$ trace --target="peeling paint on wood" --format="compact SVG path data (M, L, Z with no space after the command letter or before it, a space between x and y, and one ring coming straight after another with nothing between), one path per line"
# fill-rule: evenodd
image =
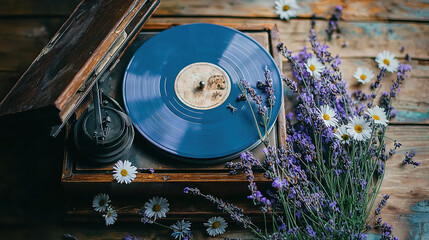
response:
M410 206L412 213L407 215L407 220L409 221L410 229L410 235L409 239L414 240L424 240L429 239L429 200L425 200L417 203Z

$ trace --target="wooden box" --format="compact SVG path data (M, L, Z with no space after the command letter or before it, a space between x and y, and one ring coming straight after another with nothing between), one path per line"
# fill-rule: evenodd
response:
M159 150L137 133L131 151L127 158L138 168L138 175L130 185L117 184L113 177L113 164L102 165L89 163L82 158L77 151L70 137L72 124L68 124L65 138L62 176L61 180L70 194L70 199L76 199L77 195L71 193L79 193L78 197L89 198L99 192L107 192L111 194L119 206L137 205L137 207L124 209L119 214L133 220L137 217L137 213L142 203L142 199L157 195L175 199L169 203L173 205L169 214L169 218L180 218L187 217L198 220L218 211L215 206L211 206L206 200L193 198L185 195L183 191L184 187L198 187L204 192L220 196L235 203L246 209L247 214L259 215L258 211L252 211L251 202L245 198L249 194L247 178L243 173L231 175L223 163L210 165L197 165L178 161L173 158L165 157ZM124 72L129 60L141 44L148 39L161 31L179 24L147 24L137 36L134 42L123 55L120 61L110 73L100 82L100 87L121 103L120 90ZM273 24L263 25L251 25L232 24L226 25L239 30L254 38L271 53L280 69L280 57L276 47L279 41L277 26ZM283 104L277 122L270 134L270 141L278 145L284 143L286 134L284 108ZM83 216L93 215L92 209L85 202L77 201L71 201L69 208L69 216L73 219L79 219ZM263 159L262 144L252 151L258 159ZM255 173L255 179L259 182L264 181L263 173ZM154 172L150 173L149 168L153 168Z
M156 148L137 133L134 142L131 152L127 159L131 161L133 165L138 167L139 172L134 182L143 183L158 183L199 182L203 183L218 182L239 182L246 181L245 177L241 174L235 175L230 175L223 163L212 165L198 165L187 163L183 163L172 158L164 155ZM68 141L70 132L70 126L69 124L66 138L62 180L65 183L80 182L113 182L112 169L113 164L91 164L84 160L79 154L70 141ZM134 42L124 54L121 59L105 78L101 80L100 87L107 93L121 103L121 86L124 72L130 59L141 44L152 36L165 29L173 26L173 24L149 24L138 34ZM275 48L278 42L278 33L275 25L256 25L252 26L244 25L228 25L242 31L258 41L272 53L278 64L280 64L278 53ZM278 121L275 128L270 135L271 141L279 144L284 142L285 134L284 109L279 115ZM262 157L262 147L261 145L254 150L256 156ZM155 173L148 172L151 167Z

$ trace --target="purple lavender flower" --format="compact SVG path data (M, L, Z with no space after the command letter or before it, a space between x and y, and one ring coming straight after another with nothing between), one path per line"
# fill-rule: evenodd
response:
M123 240L141 240L141 238L138 238L134 236L133 236L128 235L124 237Z
M316 237L316 233L313 229L312 226L308 225L307 224L306 228L309 236L314 238Z
M272 186L277 189L281 189L283 185L282 181L281 181L277 176L272 183Z
M326 32L328 36L328 40L331 40L334 32L340 33L340 31L338 23L340 19L342 14L343 8L342 6L336 6L335 9L328 22L328 27L326 30Z
M417 162L413 160L414 155L415 157L415 153L414 151L410 151L405 153L405 157L402 163L405 164L414 165L412 166L416 167L421 165L421 162Z

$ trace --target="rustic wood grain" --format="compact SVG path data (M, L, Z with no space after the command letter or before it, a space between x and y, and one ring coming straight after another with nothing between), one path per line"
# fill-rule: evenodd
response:
M395 227L394 234L404 239L429 239L429 228L428 209L418 210L415 206L429 199L428 167L429 163L427 112L428 97L427 93L427 69L429 57L428 3L423 1L368 0L362 1L342 0L344 1L308 0L299 2L301 9L297 18L289 22L278 20L271 1L237 1L231 0L179 2L172 0L163 0L160 8L152 22L200 22L249 24L272 23L278 24L281 34L280 38L288 44L292 50L298 50L306 43L308 47L307 38L311 23L308 19L314 11L318 18L328 18L336 4L344 5L343 21L339 22L343 34L337 39L335 35L329 48L343 57L343 71L347 78L352 78L355 66L368 66L375 71L373 59L377 53L385 49L394 53L403 60L407 52L414 59L411 63L414 69L411 79L402 88L395 103L399 111L396 123L418 123L423 125L400 125L390 126L389 136L403 141L404 150L415 149L418 153L415 160L423 162L421 167L415 169L410 166L402 166L400 154L389 160L385 181L381 190L382 194L388 193L392 194L387 206L382 213L383 218ZM59 172L57 161L62 156L53 154L54 150L61 148L61 144L54 144L47 138L33 137L29 139L19 138L40 128L27 128L16 136L11 132L6 134L2 131L0 145L3 167L0 171L4 181L0 181L0 192L11 200L4 198L0 199L1 221L0 236L7 239L60 239L63 233L70 233L81 239L119 239L127 234L134 235L147 239L166 239L170 237L170 232L156 226L124 223L120 220L114 227L105 227L100 216L96 216L89 227L85 217L79 216L70 222L62 223L62 216L49 220L47 215L58 215L64 208L56 208L63 200L58 182L60 177L54 172ZM41 1L27 0L4 0L0 9L0 100L25 69L37 55L62 22L67 18L79 1L75 0ZM231 238L254 239L252 235L231 223L227 233L216 239ZM193 229L198 239L205 239L207 235L200 223L194 222ZM317 20L316 27L320 40L327 25L326 21ZM102 190L117 189L113 183L107 183ZM351 84L351 89L362 89L367 87ZM405 46L405 53L399 53L400 46ZM346 41L349 47L341 48ZM142 200L129 197L138 203ZM34 160L41 164L31 165ZM81 200L85 205L89 201Z
M400 20L429 21L429 4L425 2L401 0L400 1L390 0L383 0L379 1L373 0L358 1L352 0L303 0L297 2L300 8L297 16L300 18L309 18L315 13L317 17L328 19L336 6L340 5L344 7L343 19L348 20ZM158 17L175 16L216 16L252 18L279 18L275 13L274 0L254 0L250 1L228 0L219 0L215 2L208 0L190 0L183 2L172 0L163 0L160 8L154 15ZM27 15L38 16L68 16L79 2L78 0L61 0L53 2L48 0L37 1L31 0L15 1L17 0L6 0L0 10L0 16L23 16Z
M348 20L361 19L393 20L407 20L405 21L416 20L427 21L429 18L429 3L422 1L410 1L404 0L400 1L390 0L383 0L379 1L373 0L365 0L361 1L349 0L345 0L344 3L345 9L343 17Z
M4 17L17 16L59 16L68 17L73 11L80 2L82 0L58 0L54 1L48 0L40 0L36 1L28 0L2 0L2 6L0 9L0 16Z
M382 212L383 219L389 223L394 225L394 234L403 239L424 239L429 237L428 232L416 235L415 234L420 228L419 223L425 224L429 224L428 212L423 212L421 216L410 208L417 203L429 200L429 127L425 125L423 126L389 126L386 136L396 139L403 144L401 150L389 160L386 165L386 172L384 181L380 191L379 200L382 194L391 194L387 206ZM416 168L411 166L402 164L403 155L401 151L407 152L412 150L416 151L415 160L423 164ZM393 145L392 142L387 142L390 149Z

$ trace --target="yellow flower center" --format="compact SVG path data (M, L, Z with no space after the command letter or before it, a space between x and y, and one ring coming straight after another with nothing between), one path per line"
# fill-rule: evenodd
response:
M100 200L99 203L100 206L102 206L106 203L105 202L104 200Z
M354 128L357 133L361 133L363 131L363 127L361 125L358 125L354 126Z
M309 67L311 71L315 71L315 69L316 69L314 65L312 65L314 64L310 65L310 67Z
M290 6L288 5L284 5L283 7L283 11L287 11L290 10Z
M107 217L110 218L112 214L113 213L109 211L107 214Z
M383 62L385 65L389 65L390 63L391 62L387 59L384 59Z
M155 204L152 209L154 212L158 212L162 209L161 208L160 204Z
M360 77L361 80L364 80L368 77L364 74L362 74Z
M343 140L348 140L349 136L347 134L343 134L342 137Z
M122 176L127 176L128 174L127 170L123 169L122 168L121 172L120 172Z
M376 120L380 120L380 117L377 115L372 115L373 119Z
M212 228L216 229L219 228L220 224L219 222L215 222L212 224Z
M324 120L329 120L330 118L331 117L327 114L324 114L323 117Z

